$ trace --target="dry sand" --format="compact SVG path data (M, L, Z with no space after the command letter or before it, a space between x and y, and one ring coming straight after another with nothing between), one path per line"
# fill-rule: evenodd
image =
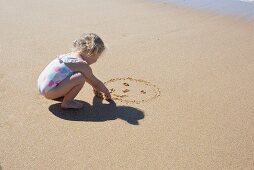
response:
M127 0L123 1L111 0L106 1L100 0L89 1L73 0L38 1L30 0L19 1L9 0L0 0L0 108L0 163L3 170L66 169L127 169L148 170L161 169L254 169L254 87L254 24L248 21L185 9L165 4L142 0ZM139 104L127 104L116 101L116 106L93 99L93 92L87 84L77 98L87 103L83 111L75 112L69 111L63 113L59 108L58 102L46 100L37 94L37 78L44 67L57 55L69 51L73 40L84 32L94 32L101 36L108 45L109 49L105 56L92 66L95 74L104 81L119 77L130 77L148 81L156 85L161 90L161 96L151 101Z

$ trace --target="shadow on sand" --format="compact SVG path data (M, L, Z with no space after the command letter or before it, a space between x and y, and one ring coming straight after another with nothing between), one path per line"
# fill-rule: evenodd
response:
M101 122L118 119L118 118L124 120L133 125L139 125L139 124L138 120L143 119L144 115L143 111L139 110L139 109L128 106L116 106L116 103L112 100L108 100L109 104L103 104L101 99L97 97L93 97L93 106L88 103L83 101L78 101L83 103L84 107L83 108L79 110L75 110L71 109L64 110L60 108L61 103L54 104L49 107L49 111L50 111L56 116L62 119L73 121L84 121ZM56 101L62 101L60 100L62 99L58 100Z

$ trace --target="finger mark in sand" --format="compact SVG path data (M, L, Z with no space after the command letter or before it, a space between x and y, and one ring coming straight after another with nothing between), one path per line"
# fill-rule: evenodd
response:
M122 90L124 91L122 92L126 93L130 91L129 89Z

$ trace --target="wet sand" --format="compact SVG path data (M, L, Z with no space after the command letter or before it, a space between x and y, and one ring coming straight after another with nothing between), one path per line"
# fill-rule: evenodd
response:
M254 21L254 4L253 0L158 0L158 1L171 3L184 7L193 8L202 11L209 11L215 13L226 15L234 17L239 17L250 20Z
M91 1L70 1L50 0L38 1L26 0L21 2L0 0L0 65L0 164L3 170L28 169L124 169L152 169L252 169L254 164L254 62L253 58L254 54L253 46L254 42L254 23L246 20L186 9L163 3L139 0L118 1L114 0L106 1L99 0ZM143 103L126 103L119 100L109 103L95 98L92 89L86 84L76 99L84 101L85 107L80 111L61 111L59 102L46 100L38 94L37 85L37 78L44 67L57 55L70 51L73 40L84 32L94 32L101 36L109 47L108 51L96 64L92 65L95 75L105 82L115 78L129 77L150 82L160 90L160 96ZM136 90L140 91L144 90L137 86ZM119 89L123 87L120 83Z

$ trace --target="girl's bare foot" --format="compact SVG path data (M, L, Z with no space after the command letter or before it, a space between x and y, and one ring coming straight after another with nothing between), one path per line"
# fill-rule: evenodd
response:
M83 107L83 104L79 102L75 101L70 101L66 102L66 101L62 103L61 106L62 109L79 109Z

